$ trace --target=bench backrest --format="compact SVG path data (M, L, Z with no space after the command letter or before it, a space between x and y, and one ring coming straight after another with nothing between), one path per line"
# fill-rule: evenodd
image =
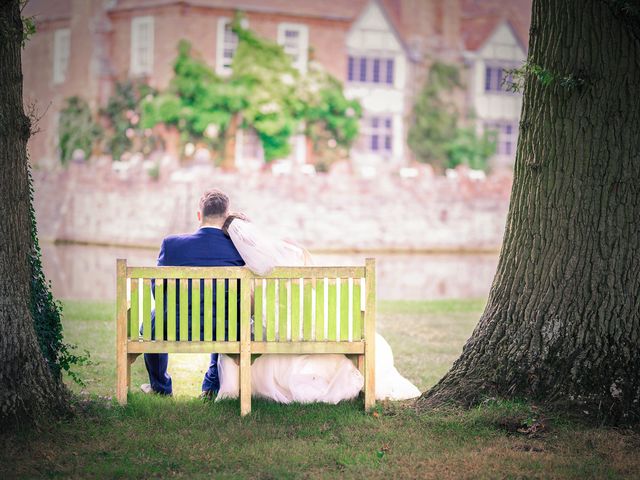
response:
M241 326L248 325L253 310L253 342L279 343L294 342L362 342L365 337L365 325L368 320L374 333L375 279L375 261L369 258L365 266L347 267L278 267L264 277L257 276L245 267L130 267L123 259L118 262L119 302L123 302L122 293L125 283L130 305L127 329L127 340L145 342L157 339L169 342L239 342ZM155 310L155 331L152 338L151 317L154 299L157 306ZM191 339L176 332L187 332L191 328ZM204 322L192 321L203 316Z

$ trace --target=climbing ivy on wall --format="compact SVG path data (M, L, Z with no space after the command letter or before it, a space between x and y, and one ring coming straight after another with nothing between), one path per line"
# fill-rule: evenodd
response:
M496 132L488 132L478 135L473 127L465 126L465 119L461 119L452 98L455 90L463 87L457 66L436 62L431 67L426 81L414 104L408 135L408 144L418 161L431 164L438 169L452 168L461 164L466 164L472 168L484 170L488 169L488 160L495 153L496 143Z
M227 78L220 77L202 60L197 57L190 44L183 40L178 44L178 56L174 64L174 76L167 90L152 96L142 104L142 122L144 127L151 127L159 123L176 126L185 141L203 142L221 151L228 136L235 134L236 128L253 128L259 136L267 161L285 157L290 153L290 138L297 133L305 133L311 138L316 149L341 147L348 149L357 136L361 108L359 102L345 98L341 83L329 74L317 62L309 62L309 73L301 74L293 67L291 59L279 45L259 37L252 31L242 26L242 14L237 14L231 26L238 37L238 46L233 59L231 75ZM320 143L320 139L333 141Z

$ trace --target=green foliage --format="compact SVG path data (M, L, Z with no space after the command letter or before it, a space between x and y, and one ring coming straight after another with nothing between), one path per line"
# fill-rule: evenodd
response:
M457 128L455 137L446 144L445 148L448 160L448 168L454 168L459 165L466 165L473 169L486 171L488 168L488 159L496 152L497 132L493 131L485 131L482 135L478 135L473 127Z
M184 40L179 43L178 56L174 65L174 76L167 91L154 95L142 103L142 125L147 129L159 123L175 126L181 133L183 141L204 143L220 151L229 135L236 134L232 129L232 118L241 119L241 128L253 128L260 138L267 161L285 157L290 153L290 137L303 131L312 137L316 145L328 145L323 140L333 139L332 145L348 148L357 136L361 108L358 102L348 100L344 97L341 84L317 65L310 65L310 73L302 75L293 67L291 59L279 45L261 38L242 26L241 16L237 14L231 27L238 37L238 45L232 64L232 74L227 78L220 77L203 61L194 57L190 44Z
M62 305L53 298L49 284L46 280L42 267L41 252L38 239L35 212L33 205L33 181L29 170L29 203L31 226L31 249L29 257L30 261L31 277L30 287L31 291L31 297L30 308L40 348L52 374L56 378L60 378L62 371L66 372L78 385L84 385L83 379L72 367L90 365L89 354L86 350L84 356L73 353L77 347L64 342L62 330Z
M21 15L22 23L22 37L21 46L24 47L31 37L36 33L36 29L35 16L26 17ZM19 6L21 14L29 0L19 0Z
M456 107L452 99L455 89L462 87L458 69L454 66L437 62L432 65L425 85L417 99L412 112L413 120L408 132L408 144L418 161L431 164L438 169L452 168L461 164L465 164L473 168L487 170L488 159L495 151L495 135L489 131L479 137L473 128L461 126Z
M446 168L447 164L446 145L454 138L457 121L457 115L455 107L452 101L446 98L445 93L460 85L459 72L455 67L437 62L433 64L424 87L417 99L413 109L413 122L409 128L408 143L414 154L420 162L429 163L440 168Z
M238 38L238 46L233 59L231 81L244 86L247 93L247 104L242 111L243 125L254 127L263 145L265 159L269 161L287 156L290 152L289 138L294 135L304 107L295 93L295 84L298 80L299 74L293 67L290 57L275 43L259 38L251 30L241 27L241 16L236 16L232 27Z
M114 93L109 99L106 107L101 110L101 115L108 120L110 126L106 139L106 149L111 155L113 160L119 160L126 151L141 151L146 154L150 153L159 140L151 134L151 130L141 128L140 117L140 105L145 96L153 94L153 89L146 84L129 81L116 83Z
M508 91L517 92L521 92L524 86L524 82L527 75L532 75L545 87L552 85L558 85L566 90L580 89L586 85L586 79L579 75L572 73L568 75L562 75L551 71L539 65L526 61L521 67L505 70L506 75L503 80L503 84Z
M336 79L325 71L317 62L310 62L308 73L301 80L299 89L301 100L304 106L303 116L305 124L305 134L312 142L313 150L317 155L316 167L320 170L327 169L330 163L336 160L347 156L348 150L359 134L359 120L362 115L362 108L358 100L349 100L344 96L342 84Z
M143 128L150 128L160 123L176 127L180 131L183 142L203 143L219 150L224 144L225 133L233 115L244 107L246 90L235 82L226 82L201 60L193 57L191 46L187 41L182 40L178 46L178 56L174 64L174 75L167 91L157 94L148 95L141 104L141 123Z
M59 139L60 159L63 164L67 164L72 157L75 150L83 150L85 158L89 158L95 143L103 131L95 121L89 106L86 101L77 96L67 98L65 106L60 113L58 131Z

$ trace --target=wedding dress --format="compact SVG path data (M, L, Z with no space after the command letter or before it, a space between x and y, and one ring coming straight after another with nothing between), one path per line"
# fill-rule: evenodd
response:
M357 397L364 384L363 376L351 361L343 354L286 355L282 354L265 354L255 360L251 368L252 390L253 395L270 399L282 403L307 403L316 402L335 403ZM310 264L310 257L304 249L288 241L271 238L251 223L235 218L228 228L229 235L248 268L258 275L265 275L276 266L301 266ZM394 366L391 347L381 335L376 334L375 374L376 386L376 399L403 400L418 397L421 391L401 375ZM218 368L221 384L216 400L227 398L237 398L239 393L239 367L232 358L226 355L219 355Z

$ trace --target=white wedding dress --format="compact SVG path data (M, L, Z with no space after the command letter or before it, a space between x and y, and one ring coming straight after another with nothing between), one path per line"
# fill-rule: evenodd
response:
M252 394L282 403L307 403L316 402L335 403L357 397L364 384L364 378L350 359L341 354L289 355L279 354L266 354L257 358L251 366ZM290 242L271 238L252 224L235 218L228 229L230 237L249 269L259 275L265 275L276 266L302 266L310 263L310 258L306 251ZM420 395L418 388L400 374L394 366L391 347L380 334L376 334L375 376L376 390L376 399L403 400L414 398ZM239 367L232 358L226 355L219 355L218 370L221 384L216 400L239 397Z

